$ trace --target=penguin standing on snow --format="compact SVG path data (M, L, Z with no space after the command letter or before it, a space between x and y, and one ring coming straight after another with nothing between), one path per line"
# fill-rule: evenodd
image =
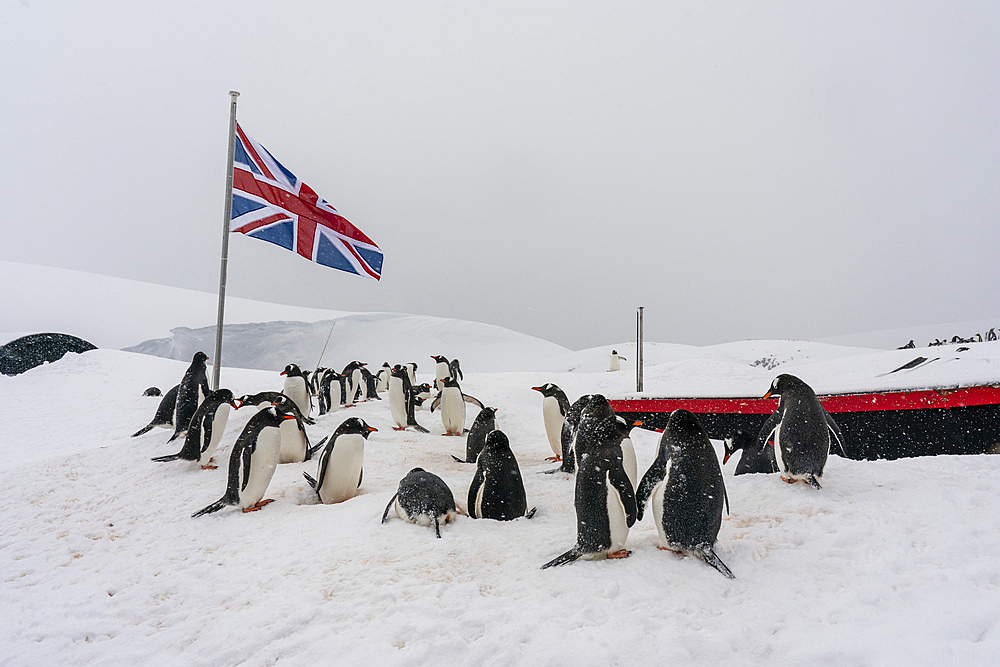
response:
M394 507L397 516L408 522L434 526L437 538L441 538L440 524L446 524L454 520L458 513L453 494L445 482L439 477L420 468L413 468L400 482L397 492L389 502L382 516L382 524L386 523L390 509Z
M344 421L331 436L319 458L318 474L315 479L303 471L303 476L315 490L320 501L325 504L339 503L355 496L361 484L363 476L364 446L369 434L378 431L358 417L351 417Z
M319 389L318 393L320 414L325 414L338 411L343 403L345 392L346 394L342 375L333 369L326 369L319 383Z
M298 463L310 459L310 443L305 430L305 423L313 424L313 420L304 418L294 401L287 396L281 395L275 404L279 409L286 410L295 415L295 420L284 420L279 427L281 438L278 463Z
M532 387L532 390L540 392L543 397L542 411L545 431L554 456L545 460L562 461L562 446L561 437L563 424L570 407L570 403L566 395L561 388L551 382L540 386Z
M344 405L346 407L353 407L364 395L365 387L363 375L360 369L364 364L359 361L352 361L346 365L341 374L345 377L345 382L347 395Z
M197 409L191 420L181 451L176 454L153 458L152 461L163 462L178 460L199 461L203 469L214 469L218 466L212 465L212 458L225 430L231 408L238 407L230 389L220 389L209 394Z
M392 368L387 396L391 414L396 425L393 429L399 431L412 427L421 432L428 433L427 429L416 422L415 415L414 392L410 384L408 372L404 367L397 365Z
M281 443L280 425L286 420L296 420L296 413L289 406L292 402L285 398L284 405L279 404L258 412L250 418L234 445L230 456L227 489L222 498L192 515L196 517L216 512L228 505L238 506L245 512L257 511L273 500L263 498L278 462Z
M206 364L208 357L204 352L198 351L194 355L191 363L178 387L178 390L173 421L175 430L168 442L184 435L197 408L209 392L209 387L206 374Z
M461 369L459 360L457 358L450 360L449 365L450 375L460 381L464 381L464 374Z
M594 394L588 394L581 397L571 405L562 426L560 437L562 456L562 462L560 466L545 473L565 472L573 474L576 468L575 443L583 414L588 408L595 406L603 410L609 415L613 415L613 411L602 396Z
M620 370L620 361L627 361L626 358L618 354L616 350L612 350L610 357L609 366L608 372L616 372Z
M465 403L471 403L483 410L484 406L478 399L463 393L456 379L449 376L442 381L442 389L431 405L431 413L440 406L442 423L446 431L445 435L463 436L466 416Z
M778 472L777 464L773 447L764 447L762 451L757 447L757 440L756 436L741 431L724 441L725 452L723 462L724 466L737 451L742 450L742 454L736 466L734 475Z
M382 366L376 374L376 391L379 393L385 393L388 389L388 385L391 369L390 365L385 361Z
M819 401L811 387L797 377L787 374L782 374L773 379L770 390L762 397L766 399L775 394L780 395L779 408L764 424L758 437L758 449L763 449L772 435L777 466L783 480L789 483L805 481L818 490L822 487L819 482L831 447L831 433L844 454L843 437L838 426Z
M467 435L466 455L465 460L452 456L455 460L461 463L476 463L478 458L486 443L488 434L496 429L496 425L495 416L498 409L490 407L484 407L477 416Z
M468 508L470 517L508 521L524 516L531 518L534 514L534 508L528 513L524 487L517 461L510 447L508 437L501 430L493 430L489 434L477 461L477 470L469 489L468 498Z
M443 387L443 380L451 375L450 365L449 361L446 357L439 355L432 355L431 357L435 362L435 374L434 389L440 392Z
M311 413L311 400L308 381L306 376L300 368L295 364L288 364L280 374L285 377L282 393L292 399L303 416L308 418Z
M573 548L542 566L542 569L572 562L579 559L593 560L607 558L625 558L631 553L624 548L629 530L636 520L637 510L635 493L623 467L620 443L628 434L622 420L617 419L603 395L595 395L590 405L583 413L576 438L575 449L577 464L575 491L575 505L577 521L577 540Z
M174 427L173 421L179 385L176 385L165 394L162 398L151 422L141 429L131 435L132 438L146 433L156 427L170 428Z
M378 394L376 377L366 368L366 364L362 364L360 370L362 375L363 383L365 388L364 392L365 400L381 400L381 398Z
M658 456L642 478L637 494L638 515L641 520L647 499L651 499L653 513L662 544L661 549L694 554L729 578L735 577L713 550L721 526L723 506L728 510L728 500L721 470L714 448L697 418L687 410L678 409L671 414L660 441Z

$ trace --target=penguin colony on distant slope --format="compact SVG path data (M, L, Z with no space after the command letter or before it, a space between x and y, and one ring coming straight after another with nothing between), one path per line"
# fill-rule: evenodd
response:
M365 443L376 429L357 416L344 419L332 434L311 446L306 430L316 396L321 416L364 401L386 399L395 430L431 431L418 423L415 414L432 392L430 384L416 385L416 363L390 365L386 361L374 375L359 361L350 361L341 372L322 367L310 374L295 364L285 366L283 389L235 397L228 388L209 392L206 374L207 354L197 352L179 384L163 395L152 421L132 437L159 427L174 429L169 441L185 436L180 452L152 458L159 462L186 460L212 471L231 408L256 407L257 411L244 426L229 454L227 485L221 498L193 514L196 518L233 505L251 513L273 501L264 497L277 465L318 459L317 475L302 474L321 504L341 503L356 496L363 481ZM717 454L696 416L685 410L674 410L663 430L656 457L640 481L630 431L641 422L627 423L601 394L586 394L572 403L558 386L548 383L530 388L542 394L542 425L558 467L543 472L575 475L574 504L578 536L571 549L542 565L543 569L582 560L626 558L630 553L625 547L630 528L643 517L649 503L662 549L697 557L731 579L734 575L714 550L728 499ZM534 516L536 508L529 509L519 466L506 434L497 428L496 409L463 392L458 383L464 376L457 361L434 354L436 395L429 408L440 413L444 435L466 436L466 457L453 460L477 466L466 496L469 517L507 521ZM778 472L786 483L802 481L817 489L833 442L844 452L843 436L810 387L798 378L784 373L775 378L764 398L780 395L779 407L756 436L741 432L724 442L724 463L740 449L743 453L735 474ZM391 511L404 520L434 527L436 536L461 513L451 490L439 476L418 467L403 476L381 519L385 524ZM470 429L465 429L467 403L479 407Z

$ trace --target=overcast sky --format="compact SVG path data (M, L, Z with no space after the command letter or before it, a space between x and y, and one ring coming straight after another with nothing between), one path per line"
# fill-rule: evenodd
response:
M213 291L218 287L230 89L239 90L239 121L248 132L379 245L386 255L381 283L318 266L269 243L231 236L229 294L294 304L362 311L395 311L474 320L501 325L577 349L632 339L637 305L646 306L646 340L703 344L750 338L811 338L937 322L1000 318L1000 3L995 2L440 2L0 2L0 127L3 240L0 257Z

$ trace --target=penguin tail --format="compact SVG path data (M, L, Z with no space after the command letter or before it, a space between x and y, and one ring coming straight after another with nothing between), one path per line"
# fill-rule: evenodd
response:
M186 431L181 432L177 432L175 431L168 440L167 442L171 442L181 436L186 434Z
M729 579L735 579L735 575L731 571L722 561L710 546L700 549L698 552L704 561Z
M433 518L433 522L436 535L437 538L441 538L439 520L436 513Z
M429 430L418 424L415 423L410 425L416 430L422 433L429 433Z
M564 565L576 561L584 554L575 547L574 548L559 556L543 565L540 569L546 569L551 567Z
M154 424L151 423L146 426L131 435L130 437L136 437L144 434L148 432L154 428Z
M810 485L815 489L819 490L823 488L822 487L814 474L809 474L807 480Z
M157 462L165 462L177 460L181 458L181 454L175 454L157 457L152 458L151 460Z
M316 479L312 477L307 473L303 472L304 477L311 487L315 489L317 485Z
M452 457L456 462L466 464L464 463L469 463L469 462L456 456L452 455Z
M218 511L230 504L225 497L200 510L192 515L193 518L213 513Z
M537 507L533 507L524 515L526 520L527 519L532 519L536 513L537 509Z
M396 500L398 496L398 490L390 500L386 507L381 519L381 523L384 524L387 522L390 510L393 504Z

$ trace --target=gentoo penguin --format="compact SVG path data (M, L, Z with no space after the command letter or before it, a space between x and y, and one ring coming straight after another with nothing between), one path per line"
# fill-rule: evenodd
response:
M416 375L416 371L418 367L417 362L410 362L402 365L408 374L411 386L417 386Z
M441 392L444 378L451 376L449 360L445 357L440 355L432 355L431 357L435 362L435 374L434 389Z
M488 435L483 449L477 460L477 470L469 488L468 499L468 509L470 517L508 521L527 515L530 519L535 510L527 511L526 496L518 464L509 444L507 436L501 430L493 430Z
M345 379L346 390L347 394L345 403L345 407L352 407L364 396L365 388L362 374L360 369L364 364L359 361L352 361L346 365L342 372Z
M412 427L421 432L428 433L427 429L418 424L414 415L414 396L407 371L401 366L397 365L392 368L387 396L391 414L396 425L393 430L404 430L408 427Z
M427 409L430 405L430 400L432 393L432 386L428 383L420 383L422 384L412 386L412 390L414 397L415 410Z
M290 420L284 420L279 427L281 438L278 463L298 463L310 459L310 443L305 430L305 421L296 404L289 397L282 395L275 404L279 409L286 410L294 414L296 419Z
M736 475L778 472L777 464L773 447L765 447L761 451L757 446L757 437L740 430L732 437L725 439L724 444L725 453L723 461L724 466L737 451L743 451L734 473Z
M137 432L133 433L131 437L136 437L146 433L156 427L170 428L174 427L173 421L179 385L176 385L165 394L162 398L151 422Z
M388 385L391 369L390 365L385 361L382 366L376 374L376 391L380 393L385 393L388 389Z
M577 521L577 540L573 548L542 566L542 569L568 563L581 558L589 560L626 557L630 554L624 547L629 530L636 520L636 499L634 490L623 468L620 444L627 433L622 420L617 419L603 396L595 395L594 399L583 413L574 446L577 465L575 492L575 505Z
M328 441L319 458L318 473L315 479L303 472L305 479L315 489L320 502L326 504L339 503L355 496L361 484L363 475L364 446L369 434L378 431L359 417L351 417L344 421L335 431Z
M610 357L609 367L608 372L616 372L620 370L620 361L627 361L626 358L618 354L616 350L612 350Z
M651 498L653 514L662 545L658 548L696 555L727 577L734 578L733 574L717 555L713 549L721 525L723 506L728 510L728 500L721 470L714 448L695 415L686 410L678 409L671 414L660 441L658 456L643 477L637 492L638 517L642 518L646 500Z
M280 426L283 422L296 419L296 413L288 407L292 402L286 398L282 403L258 412L250 418L233 447L230 457L227 489L222 498L192 515L196 517L215 512L228 505L239 506L245 512L256 511L273 500L262 499L277 465L281 442Z
M456 461L463 463L476 463L481 451L485 445L489 433L496 429L495 415L498 409L490 407L484 407L479 413L475 419L467 435L466 452L466 456L464 460L458 458L453 456Z
M328 369L325 367L317 367L313 372L308 375L310 392L314 396L319 394L320 385L319 384L323 374Z
M346 394L343 375L332 369L326 369L319 383L319 393L318 391L320 415L338 411L342 405Z
M780 395L778 410L766 421L758 436L758 448L763 450L773 433L775 458L782 479L790 484L800 480L807 482L815 488L821 489L820 480L830 450L832 433L840 448L844 452L843 437L838 426L824 408L811 388L799 378L788 374L781 374L774 379L764 399L776 394Z
M408 522L434 526L437 538L441 538L440 524L452 522L458 514L453 494L445 482L439 477L420 468L414 468L401 480L397 491L386 507L382 517L383 525L388 519L389 510L395 507L396 515Z
M381 400L380 396L378 395L376 377L366 368L366 364L362 364L360 371L365 389L364 390L365 400Z
M293 400L301 413L305 417L309 417L311 413L311 400L308 381L306 376L297 364L292 363L287 365L280 375L285 377L282 393Z
M191 420L182 449L176 454L152 458L157 462L166 462L180 459L200 462L202 469L214 469L218 466L212 465L212 458L223 435L231 409L237 406L231 390L227 389L219 389L209 394L197 409Z
M545 460L562 461L562 446L561 437L563 423L570 408L570 403L565 393L557 385L549 383L540 386L532 387L532 390L540 392L543 397L542 410L544 426L549 443L554 455Z
M237 409L247 406L254 406L261 410L269 408L274 403L283 395L282 392L274 391L265 391L254 394L246 394L241 396L236 399L237 404Z
M450 375L460 381L464 381L464 374L461 369L459 360L457 358L450 360L449 365Z
M194 355L191 363L178 387L173 423L175 430L168 442L186 433L191 419L200 403L209 392L209 387L206 374L206 362L208 358L204 352L198 351Z
M485 406L477 399L463 393L456 379L449 376L442 380L442 389L431 405L431 413L440 406L442 423L446 431L445 435L452 435L459 436L463 434L466 415L466 402L476 405L481 409Z
M574 473L576 466L576 458L574 454L575 442L582 416L585 410L593 405L597 406L613 415L613 412L605 399L602 406L603 396L588 394L581 397L570 406L563 424L560 437L562 454L562 462L560 467L545 472L550 473L561 472Z

